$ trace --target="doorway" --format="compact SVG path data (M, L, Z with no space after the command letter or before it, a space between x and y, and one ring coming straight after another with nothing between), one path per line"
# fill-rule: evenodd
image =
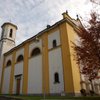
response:
M17 79L16 82L17 80L16 84L17 82L16 87L16 94L20 94L20 85L21 79Z
M19 95L20 94L21 86L21 76L23 75L17 75L15 76L16 82L16 94Z

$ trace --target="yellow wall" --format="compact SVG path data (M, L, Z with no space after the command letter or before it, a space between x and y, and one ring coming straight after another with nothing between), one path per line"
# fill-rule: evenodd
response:
M27 94L28 82L28 59L29 55L28 57L29 51L29 44L27 44L29 43L25 44L24 49L24 59L23 72L23 81L22 92L23 94Z
M12 56L12 60L13 60L11 68L10 81L9 93L12 94L13 93L13 89L14 77L14 71L15 61L16 51L13 51Z
M1 76L1 80L0 89L0 93L2 93L3 85L4 75L5 63L5 58L4 56L3 61L2 72Z
M45 33L42 38L42 49L43 47L42 52L42 56L43 64L42 69L43 67L43 77L42 75L43 79L43 93L44 93L48 94L49 92L49 70L48 57L48 35L47 34L49 33Z
M68 37L69 47L71 60L72 74L73 79L74 91L78 93L78 91L79 93L81 88L80 85L81 87L80 82L80 74L78 65L76 63L74 55L73 57L74 51L72 47L72 42L75 42L76 38L77 40L77 35L72 26L68 24L67 25L67 31Z
M73 93L74 92L73 83L72 70L70 58L69 46L68 41L67 28L66 23L64 23L59 26L60 30L61 38L61 42L62 56L62 61L63 59L62 63L63 61L63 65L64 79L64 88L66 93Z

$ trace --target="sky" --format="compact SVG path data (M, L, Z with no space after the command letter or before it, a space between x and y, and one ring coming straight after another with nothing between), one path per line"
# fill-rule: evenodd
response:
M79 16L84 17L88 16L89 12L90 12L92 7L90 2L88 1L90 0L0 0L0 26L5 22L10 22L16 25L17 25L18 29L16 35L16 45L17 45L29 38L33 36L39 32L46 28L47 24L52 25L58 21L62 19L62 13L66 11L66 9L71 17L76 19L76 15L78 14ZM0 30L1 32L1 28Z

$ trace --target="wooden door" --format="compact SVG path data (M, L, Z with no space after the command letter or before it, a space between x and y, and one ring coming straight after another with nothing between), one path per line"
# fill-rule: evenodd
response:
M21 79L17 79L17 83L16 90L16 94L20 94L20 83Z

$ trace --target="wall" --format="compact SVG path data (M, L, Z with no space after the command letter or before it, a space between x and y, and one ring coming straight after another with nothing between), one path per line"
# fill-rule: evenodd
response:
M0 59L0 87L1 85L1 80L2 72L3 64L4 56L1 56Z
M4 94L8 94L9 92L9 88L10 78L11 66L10 66L6 68L5 67L4 75L3 88L2 93Z
M14 78L13 91L14 95L16 92L16 81L17 83L15 76L18 75L22 75L21 77L20 88L20 94L22 94L22 89L23 83L23 61L19 62L17 62L17 59L19 55L23 55L24 58L24 49L23 48L19 48L21 49L17 50L15 59L16 63L14 67L14 77L12 78Z
M4 71L4 75L3 84L2 93L4 94L8 94L9 93L10 79L11 70L11 66L6 66L6 65L9 59L10 60L12 61L12 55L10 55L6 57L5 61L5 65L3 66L5 66Z
M0 41L1 42L3 43L0 43L1 46L0 47L2 47L0 50L1 50L1 54L2 54L8 51L14 47L15 47L15 43L16 33L16 28L13 26L9 25L5 25L2 30L3 30L3 35L2 39L4 40ZM11 28L13 30L12 35L12 37L9 37L9 34Z
M4 29L4 38L8 38L14 41L15 41L16 37L16 28L15 27L10 25L6 25ZM12 38L9 37L10 29L14 29L13 30Z
M32 42L29 46L29 60L28 75L28 93L30 94L34 94L32 93L36 94L38 93L38 94L42 93L42 41L40 40L37 42ZM31 53L34 48L36 48L37 47L41 50L41 54L33 57L30 57Z
M64 91L64 87L63 76L63 72L62 57L60 43L60 35L59 30L57 30L53 32L48 35L48 44L49 54L48 52L49 58L49 80L50 84L49 82L50 86L50 93L60 93ZM54 75L56 72L59 73L59 80L60 82L59 83L55 83L54 80ZM57 42L57 47L53 48L52 44L53 40L56 40Z
M73 57L74 52L72 47L72 45L73 47L72 42L75 42L77 38L77 34L74 29L73 27L68 24L66 24L67 26L68 42L69 42L70 58L71 60L72 74L73 80L74 90L76 94L79 93L80 93L80 88L81 90L80 83L80 74L78 65L77 65L75 60L74 59L74 55Z
M20 88L20 94L22 94L22 90L23 80L23 61L21 62L20 62L15 65L14 74L14 80L13 89L13 93L16 94L16 84L17 86L16 81L16 80L15 76L18 75L22 75L21 77Z
M62 60L61 57L62 59L61 54L61 49L59 48L54 50L53 50L49 52L49 74L50 88L50 93L60 93L64 91L64 87L63 76ZM59 79L60 83L54 83L54 76L55 72L59 73Z
M53 40L56 40L57 42L58 47L60 44L60 35L59 30L55 30L55 31L51 33L52 32L49 33L48 38L48 49L52 49L52 44Z

